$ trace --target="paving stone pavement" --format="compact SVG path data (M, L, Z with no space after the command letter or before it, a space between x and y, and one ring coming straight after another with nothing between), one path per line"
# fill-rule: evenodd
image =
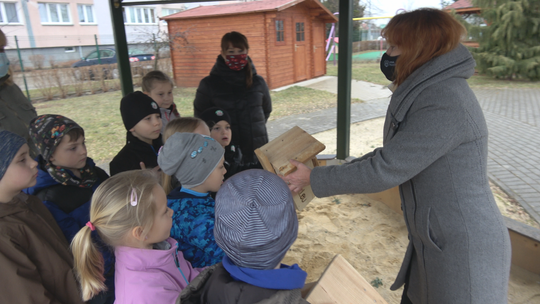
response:
M489 133L488 175L490 180L521 204L534 219L540 223L540 89L480 89L474 91L484 111ZM273 139L296 125L311 134L317 133L335 128L337 119L336 108L330 108L307 114L302 114L285 117L268 122L267 126L270 138ZM381 86L352 81L352 96L365 100L365 103L351 104L351 123L354 123L384 116L389 100L389 93L382 93ZM316 89L320 89L336 93L337 81L332 77L326 77L321 79L295 84ZM359 96L368 96L365 99Z

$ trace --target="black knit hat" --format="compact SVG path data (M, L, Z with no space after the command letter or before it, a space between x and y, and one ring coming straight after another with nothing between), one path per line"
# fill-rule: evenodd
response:
M120 110L123 122L125 127L128 131L134 127L138 123L147 116L153 114L160 114L160 110L158 105L152 98L140 91L136 91L127 95L122 98L120 106Z
M207 124L210 129L218 122L224 120L230 124L231 124L231 120L230 117L227 112L220 108L216 107L212 107L202 112L199 118L203 120Z

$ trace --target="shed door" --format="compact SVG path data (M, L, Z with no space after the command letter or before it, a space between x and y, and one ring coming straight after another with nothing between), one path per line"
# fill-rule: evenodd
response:
M314 76L320 76L325 74L325 27L324 23L320 22L313 22L313 49L314 71Z
M293 26L293 35L294 47L294 72L295 82L307 79L306 64L307 59L309 54L306 53L306 46L305 42L306 38L305 27L306 24L303 19L294 19Z

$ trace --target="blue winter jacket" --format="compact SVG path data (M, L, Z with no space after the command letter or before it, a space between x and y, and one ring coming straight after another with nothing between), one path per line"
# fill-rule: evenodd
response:
M173 190L168 196L168 206L174 211L173 218L173 224L171 230L171 236L178 241L179 249L184 253L184 258L190 262L194 268L200 268L212 265L220 262L224 256L223 250L219 247L215 241L213 232L215 219L215 202L209 193L201 193L180 187Z
M108 177L107 173L95 165L91 158L87 158L87 163L96 170L98 180L91 189L72 186L64 186L54 180L44 167L44 161L41 155L36 158L38 165L38 173L36 185L23 190L25 193L39 197L53 216L69 244L75 235L89 220L91 197L96 188ZM114 265L114 253L101 244L101 250L105 263L106 284L109 288L109 290L114 288L114 281L112 269Z

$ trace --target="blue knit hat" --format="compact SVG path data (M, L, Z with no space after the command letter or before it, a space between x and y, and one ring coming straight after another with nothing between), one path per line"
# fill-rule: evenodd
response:
M214 235L217 244L225 252L227 256L236 266L255 269L273 269L279 264L292 244L296 240L298 232L298 221L291 192L285 182L275 174L259 169L252 169L235 174L224 183L216 195Z
M0 179L2 179L9 166L19 150L25 143L26 145L26 140L22 137L11 132L3 130L4 131L0 131Z

